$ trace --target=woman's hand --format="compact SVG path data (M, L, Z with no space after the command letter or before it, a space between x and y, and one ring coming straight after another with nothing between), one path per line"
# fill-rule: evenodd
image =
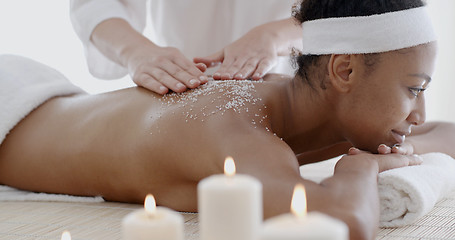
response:
M414 165L419 165L423 162L422 158L418 155L413 154L408 155L404 154L389 152L390 153L374 154L360 150L354 147L349 149L348 154L350 156L354 156L358 155L361 157L375 161L378 165L380 172L396 168ZM386 149L381 143L380 148L384 148L385 151ZM394 149L389 147L388 151L392 151Z
M409 143L405 142L402 144L397 144L391 147L388 146L384 144L379 145L378 149L378 153L381 154L388 154L393 153L405 155L412 155L414 152L414 147Z
M126 65L133 80L136 84L159 94L166 94L170 89L175 92L182 92L189 88L195 88L202 84L206 83L209 79L202 73L206 70L206 66L202 63L194 64L183 55L178 49L169 47L160 47L151 43L137 46L129 52L125 53L126 59Z

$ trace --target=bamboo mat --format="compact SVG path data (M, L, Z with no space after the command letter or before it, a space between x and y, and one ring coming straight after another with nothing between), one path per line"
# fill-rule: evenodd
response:
M0 202L0 240L26 240L39 239L60 240L61 233L66 230L70 231L73 240L102 240L106 239L113 240L121 240L121 222L124 216L133 211L143 207L143 205L108 202L80 202L82 203L22 201L18 202ZM426 215L414 223L405 227L399 228L380 229L377 236L376 240L407 240L428 239L437 240L448 239L455 240L455 190L453 192L437 203L435 207ZM317 182L332 174L337 158L315 164L309 164L301 167L302 176ZM198 221L197 214L191 213L182 213L185 220L185 240L199 240L198 231Z
M123 217L134 210L143 207L140 205L108 202L98 203L75 203L53 202L0 202L0 240L21 239L19 240L46 239L59 240L62 232L66 230L70 231L73 240L84 240L107 239L112 240L121 239L121 221ZM412 240L423 239L455 239L455 191L439 202L432 211L412 225L400 228L380 229L376 240L383 239L393 240L404 239ZM198 240L197 214L191 213L182 213L185 220L185 230L186 240Z
M135 210L143 207L144 205L107 202L99 203L79 203L57 202L0 202L0 240L19 239L23 240L40 239L51 239L60 240L62 232L66 230L70 231L73 240L83 240L108 239L110 240L121 239L121 220L129 213ZM185 239L190 240L197 240L197 214L191 213L182 213L185 221Z

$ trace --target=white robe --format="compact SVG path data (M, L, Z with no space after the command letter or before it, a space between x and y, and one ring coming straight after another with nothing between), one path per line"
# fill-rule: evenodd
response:
M143 32L146 26L147 10L149 10L151 22L150 37L153 42L161 46L175 47L182 51L185 56L190 59L194 57L203 57L216 52L239 38L256 26L272 21L291 17L291 7L296 0L151 0L149 7L146 0L71 0L71 19L74 29L84 45L89 71L96 77L104 79L114 79L124 77L127 73L127 69L106 58L90 41L90 37L93 30L100 22L110 18L121 18L127 21L139 32ZM289 57L280 57L278 65L271 72L293 74L289 62Z

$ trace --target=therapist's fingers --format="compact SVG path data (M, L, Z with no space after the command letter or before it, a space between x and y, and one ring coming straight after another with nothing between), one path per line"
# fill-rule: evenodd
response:
M210 68L221 64L218 70L213 74L213 78L216 80L242 79L244 79L251 74L251 70L247 71L248 70L240 71L244 66L245 62L249 59L246 57L226 57L225 54L226 49L222 50L217 52L211 55L204 57L197 57L192 60L196 63L203 63ZM254 70L256 66L254 66Z
M141 81L142 80L135 80L135 83L139 85L155 92L161 94L167 93L167 91L163 91L161 87L162 86L166 87L166 89L169 89L175 92L182 92L186 90L187 88L183 83L177 80L166 72L161 69L156 68L158 69L154 69L147 74L143 74L146 75L150 74L149 77L144 77L145 79ZM155 90L154 86L159 86L157 85L161 85L159 91Z
M197 57L193 58L193 62L197 64L202 63L209 68L212 67L216 66L222 63L224 59L224 51L219 51L213 54L205 57Z
M193 88L197 87L201 84L205 83L208 79L203 72L207 67L203 64L195 64L184 56L178 49L169 47L144 47L131 53L128 62L128 68L132 77L134 82L138 85L160 94L165 94L169 89L175 92L182 92L189 88Z
M203 63L197 63L196 66L201 72L205 72L207 70L207 66ZM202 79L201 79L202 81L204 80Z
M242 80L245 79L249 78L256 69L259 62L260 61L256 58L251 58L244 62L244 63L240 70L236 71L238 72L234 74L234 79ZM234 71L236 70L234 69L233 69Z
M269 56L271 57L265 57L262 59L260 61L257 66L256 70L254 72L251 77L254 80L258 80L264 77L264 75L268 72L276 65L277 61L276 57Z
M135 78L133 78L133 80L135 83L136 84L154 92L162 95L166 94L169 90L168 88L163 85L158 81L151 76L147 74L141 74L141 75Z
M175 92L183 92L188 88L192 88L196 87L200 85L200 81L194 80L196 79L182 69L175 65L170 66L165 66L162 68L155 68L149 71L150 76L152 77L168 88Z
M241 56L236 58L235 61L229 62L228 63L229 57L226 57L223 63L216 73L220 73L221 79L236 79L241 80L248 79L259 80L277 63L276 56L270 55L251 55L249 56Z
M238 72L245 66L245 64L248 59L244 57L239 57L230 62L228 58L225 58L225 60L215 74L220 74L222 80L237 79L241 80L245 79L248 75L241 75L243 74Z
M225 58L223 61L223 62L217 71L213 74L213 78L216 80L228 80L233 79L233 76L234 74L230 72L227 72L227 69L234 64L235 60L234 58Z
M189 88L193 88L197 87L202 83L206 83L208 80L201 70L193 63L185 58L175 59L174 62L177 66L170 66L166 69L169 74L178 80L183 83Z

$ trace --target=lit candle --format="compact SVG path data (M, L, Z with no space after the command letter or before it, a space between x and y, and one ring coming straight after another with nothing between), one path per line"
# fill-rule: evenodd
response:
M291 205L291 213L285 214L269 219L264 223L260 238L262 240L300 240L313 239L336 240L345 240L349 239L349 231L347 225L343 222L339 220L318 212L311 212L307 213L306 194L303 185L297 184L294 189Z
M229 157L225 160L224 170L225 174L217 174L204 179L198 184L198 208L199 214L200 240L233 240L251 240L257 238L262 220L262 185L258 180L250 176L235 173L235 165L233 159Z
M127 215L122 222L122 232L123 240L144 240L155 239L178 240L184 240L184 225L183 217L178 213L170 209L163 207L157 207L154 196L150 194L146 198L144 204L144 209L137 210Z
M71 237L70 232L66 231L65 231L62 233L61 240L71 240Z

